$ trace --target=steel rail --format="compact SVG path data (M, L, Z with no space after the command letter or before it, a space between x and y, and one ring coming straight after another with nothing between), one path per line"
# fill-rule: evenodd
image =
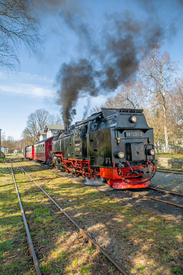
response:
M27 237L28 242L31 253L33 260L37 275L41 275L41 273L38 262L35 252L31 237L28 225L26 219L25 214L21 201L18 189L15 178L13 169L12 164L11 162L11 170L13 177L14 182L17 194L20 206L21 212L23 219L26 231Z
M131 196L134 197L137 195L139 197L145 198L151 200L165 204L173 206L178 208L183 209L183 205L176 204L166 201L158 199L148 196L139 194L136 194ZM128 190L124 191L131 194L132 192Z
M183 170L180 169L170 168L157 167L158 170L171 171L175 172L179 172L183 173Z
M166 169L159 168L158 170L157 168L157 172L168 173L179 175L183 175L183 171L180 170Z
M150 186L148 186L147 189L149 189L164 193L174 195L183 197L183 194L179 193L173 192L166 190L161 189Z
M129 275L112 257L101 247L97 244L97 242L90 237L79 225L79 224L76 223L67 212L60 207L54 199L50 196L49 195L33 178L25 171L23 167L21 167L21 169L41 190L57 207L74 225L78 228L79 232L89 240L98 250L107 257L109 261L113 263L113 264L121 273L125 275Z

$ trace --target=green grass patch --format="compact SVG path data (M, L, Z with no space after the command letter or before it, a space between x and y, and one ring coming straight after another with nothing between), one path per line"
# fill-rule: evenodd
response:
M178 267L173 267L173 272L177 275L181 275L180 270Z
M92 263L90 263L82 267L80 273L86 275L89 273L89 269L92 265Z
M0 250L1 252L5 252L13 248L14 246L14 241L12 240L8 240L6 241L5 241L1 243L0 244Z
M78 263L78 259L76 258L75 258L72 263L73 268L77 267Z
M83 222L86 220L81 216L79 216L78 219Z
M130 235L130 232L126 232L122 233L123 236L126 237Z
M38 223L42 223L43 222L43 218L39 217L35 219L35 222Z
M86 193L89 195L99 194L98 193L98 191L92 191L90 192Z
M168 236L169 235L173 234L173 233L172 229L167 229L169 228L165 229L164 232L163 230L161 234L164 235Z
M63 231L58 234L61 236L65 235L65 233L67 232Z
M148 226L144 225L137 225L138 228L146 228Z
M145 268L146 267L142 265L138 265L137 268L138 271L143 271Z
M169 258L170 257L164 254L163 257L164 260L167 261L168 261Z
M85 249L85 253L88 253L86 254L90 253L91 254L95 252L95 249L87 248Z
M46 218L45 216L46 220L51 221L53 221L55 218L51 216L46 216Z
M44 235L44 230L40 230L39 233L39 235Z

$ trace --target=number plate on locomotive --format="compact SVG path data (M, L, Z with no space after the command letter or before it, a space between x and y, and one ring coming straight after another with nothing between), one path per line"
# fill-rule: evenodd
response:
M143 135L144 134L140 131L126 131L125 133L125 137L142 137Z

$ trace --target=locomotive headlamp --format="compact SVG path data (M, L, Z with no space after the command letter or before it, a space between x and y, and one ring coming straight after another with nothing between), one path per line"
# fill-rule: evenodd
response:
M150 155L154 156L155 154L155 153L154 149L150 149L149 152Z
M122 152L116 151L115 153L114 151L114 155L116 158L120 158L120 159L124 158L124 153Z
M119 152L118 155L118 157L122 159L123 157L124 159L124 153L123 152Z
M146 150L147 154L148 155L154 156L155 154L155 153L154 149L146 149L147 151Z
M135 123L137 120L136 116L131 116L130 119L131 122Z

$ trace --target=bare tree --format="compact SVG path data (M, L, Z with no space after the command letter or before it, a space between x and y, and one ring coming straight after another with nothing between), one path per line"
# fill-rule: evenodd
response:
M49 123L55 125L62 125L63 123L62 118L58 115L51 114L49 119Z
M163 114L162 121L164 131L164 135L166 152L168 152L168 129L167 131L168 123L168 99L172 91L172 87L174 82L174 78L177 67L175 63L170 61L169 53L165 52L166 53L161 54L158 48L157 48L150 51L148 55L141 61L140 68L140 76L143 80L144 83L143 88L145 91L147 96L151 102L151 106L155 109L159 106Z
M43 109L39 109L34 112L36 113L31 113L28 118L27 122L27 126L24 130L22 134L22 137L28 141L30 143L34 143L38 141L39 140L38 135L38 131L45 128L46 124L50 123L49 122L50 117L49 112Z
M183 136L183 92L183 78L181 77L175 81L173 88L173 92L170 96L169 103L169 108L168 113L169 119L168 129L170 133L169 135L172 141L178 138L182 138Z
M5 138L3 141L3 145L2 143L3 146L9 148L7 149L11 149L17 147L18 143L15 139L14 141L14 138L12 136L8 136L6 140Z
M158 106L157 106L154 108L146 108L144 105L144 112L149 126L153 128L154 132L154 141L156 144L160 144L163 143L164 139L164 132L162 131L163 127L163 115L160 107Z
M100 107L96 106L92 109L92 112L96 112L100 110L102 107L109 108L142 108L143 106L143 92L142 87L141 89L142 84L140 80L136 81L136 80L132 78L129 83L126 84L121 86L120 89L120 90L115 97L111 98L107 98L106 100Z
M116 96L115 98L116 106L120 108L132 108L136 109L137 108L141 108L143 105L143 90L141 89L141 85L142 85L140 80L137 81L133 78L131 78L130 82L126 84L121 86L120 91Z
M7 66L12 69L15 63L19 62L17 55L17 50L19 46L23 43L28 50L35 51L37 46L40 41L40 37L38 33L38 26L39 28L38 20L31 15L30 8L32 4L32 0L0 0L0 66Z
M44 130L45 126L48 124L54 124L54 125L58 124L62 124L62 121L60 116L52 114L50 116L49 112L44 109L39 109L32 113L28 116L27 125L25 129L23 130L22 135L23 140L26 145L35 143L35 142L39 141L38 133L40 130Z

